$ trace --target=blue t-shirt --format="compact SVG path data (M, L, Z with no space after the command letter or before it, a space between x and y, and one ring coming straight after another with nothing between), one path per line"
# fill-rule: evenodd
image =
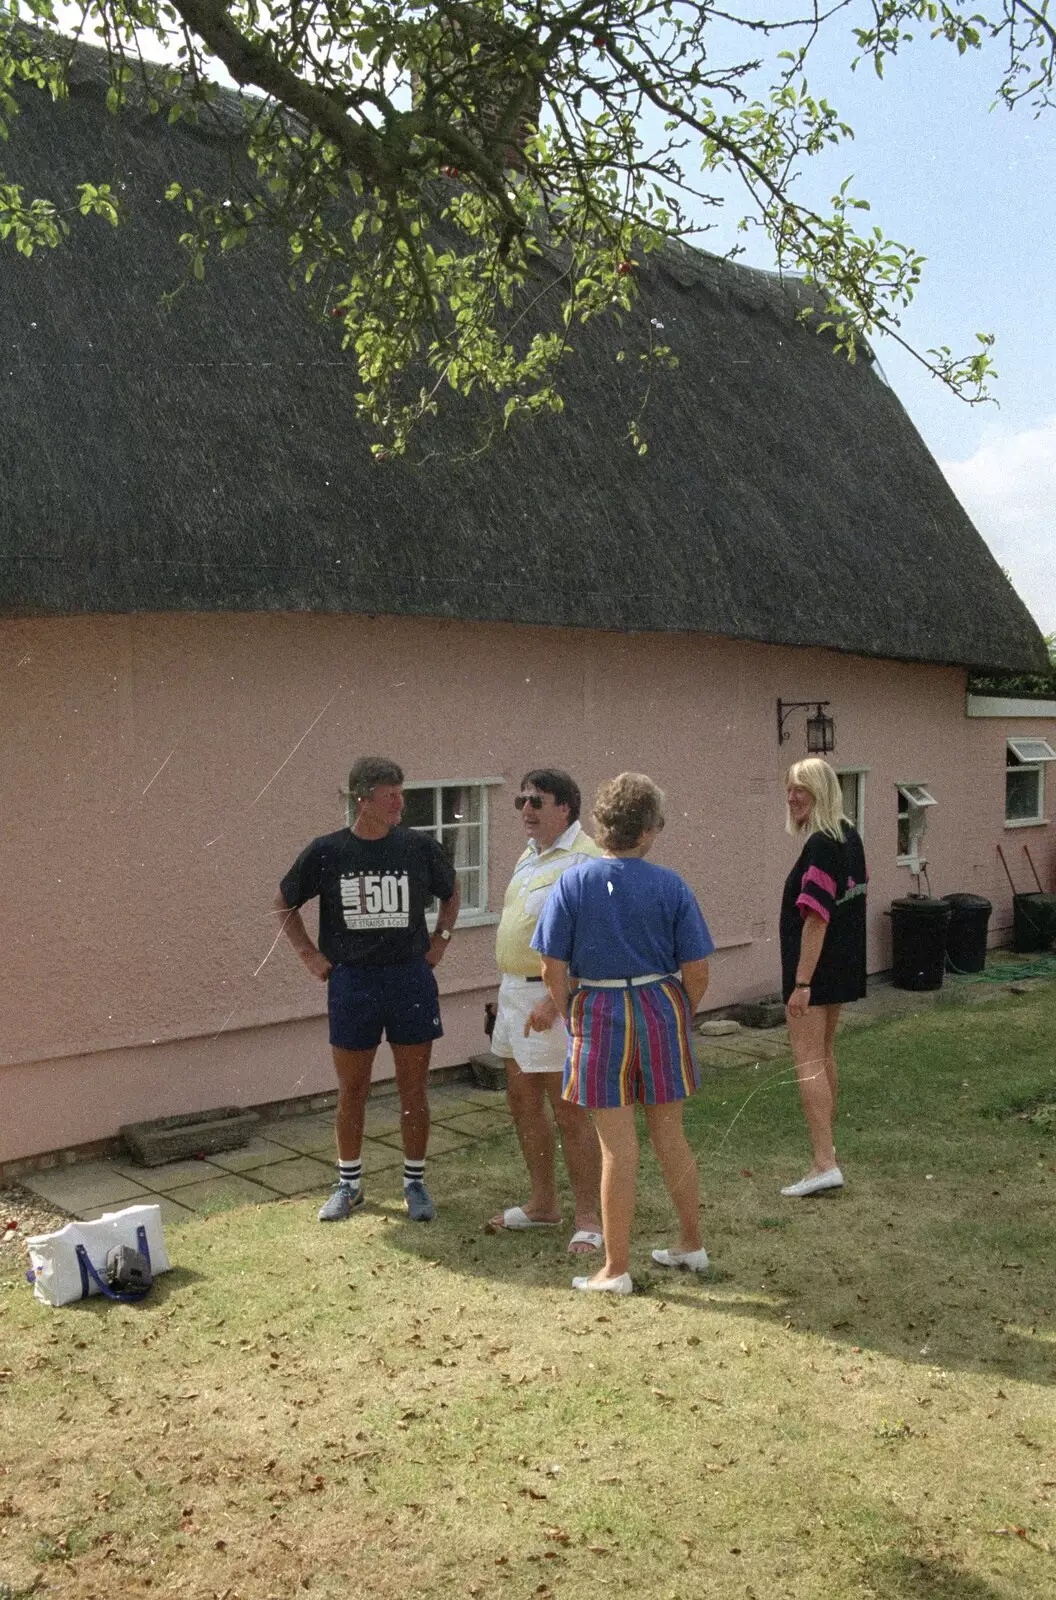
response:
M568 963L571 973L582 979L613 979L678 972L683 963L708 957L716 948L692 892L678 873L636 857L610 858L589 859L566 870L545 906L530 944L537 952Z

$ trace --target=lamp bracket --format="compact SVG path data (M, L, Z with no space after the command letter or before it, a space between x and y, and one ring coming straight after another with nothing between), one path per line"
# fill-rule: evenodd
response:
M786 702L778 697L777 704L777 722L779 745L790 740L790 731L785 728L785 722L792 711L798 709L814 709L816 716L822 716L822 707L828 707L831 702L827 700L811 700L803 702Z

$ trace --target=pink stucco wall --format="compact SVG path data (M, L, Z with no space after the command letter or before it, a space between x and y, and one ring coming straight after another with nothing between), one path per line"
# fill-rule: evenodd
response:
M497 907L522 835L511 802L522 770L544 762L568 766L588 796L599 781L628 766L650 772L669 792L668 824L655 858L679 868L695 887L718 943L709 1006L776 988L776 916L781 884L796 850L783 831L783 770L803 749L802 713L792 717L792 741L777 747L775 699L829 698L838 726L837 766L866 766L865 837L871 872L871 967L889 964L886 904L912 885L895 863L896 781L926 781L937 801L926 842L934 893L973 889L995 900L995 932L1010 924L1010 895L994 850L1002 839L1025 888L1025 840L1050 888L1056 863L1051 827L1003 829L1005 724L965 719L963 672L689 636L625 635L360 617L167 615L0 622L3 669L2 859L4 980L0 1013L0 1161L109 1136L122 1122L223 1103L262 1103L331 1086L322 992L275 937L271 896L300 845L344 820L338 790L356 753L391 752L413 779L504 778L490 794L490 906ZM446 1032L433 1061L452 1065L483 1046L480 1008L494 986L492 926L461 931L440 969ZM1015 731L1052 733L1052 724L1020 723Z

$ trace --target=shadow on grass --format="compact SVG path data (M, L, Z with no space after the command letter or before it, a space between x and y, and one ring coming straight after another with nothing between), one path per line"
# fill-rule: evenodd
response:
M660 1273L649 1260L649 1246L672 1243L672 1211L650 1152L643 1146L632 1272L640 1291L700 1310L702 1317L737 1316L780 1334L810 1334L849 1348L883 1353L921 1367L958 1369L1048 1385L1056 1379L1056 1275L1050 1245L1056 1214L1056 1146L1051 1129L1023 1119L1018 1107L1056 1098L1056 986L1022 1004L995 1004L982 1012L951 1007L850 1035L841 1043L842 1092L839 1149L849 1184L841 1195L809 1201L783 1201L776 1191L803 1166L805 1138L795 1087L766 1095L751 1069L705 1085L687 1108L686 1130L701 1159L704 1237L714 1268L705 1278ZM401 1227L391 1244L461 1273L526 1287L559 1288L597 1258L567 1258L572 1209L565 1198L566 1225L552 1233L483 1234L488 1215L525 1197L526 1178L513 1135L508 1132L430 1169L439 1220L427 1228Z
M987 1582L966 1571L953 1560L941 1556L923 1557L900 1551L887 1553L869 1567L868 1580L886 1600L1002 1600L1002 1593Z
M205 1282L207 1275L191 1268L177 1266L155 1278L148 1294L140 1301L116 1301L98 1293L85 1300L72 1302L60 1309L66 1314L104 1318L119 1306L131 1311L146 1310L155 1310L181 1291ZM0 1600L4 1599L0 1590Z

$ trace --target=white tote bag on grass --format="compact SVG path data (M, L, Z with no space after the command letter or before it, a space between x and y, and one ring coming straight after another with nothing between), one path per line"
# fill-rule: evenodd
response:
M27 1276L33 1284L35 1297L53 1306L65 1305L98 1293L107 1293L118 1299L139 1300L146 1291L115 1295L107 1287L107 1256L115 1247L125 1245L148 1257L152 1277L171 1269L164 1241L159 1205L135 1205L91 1221L72 1221L56 1232L30 1237L26 1242L32 1268Z

